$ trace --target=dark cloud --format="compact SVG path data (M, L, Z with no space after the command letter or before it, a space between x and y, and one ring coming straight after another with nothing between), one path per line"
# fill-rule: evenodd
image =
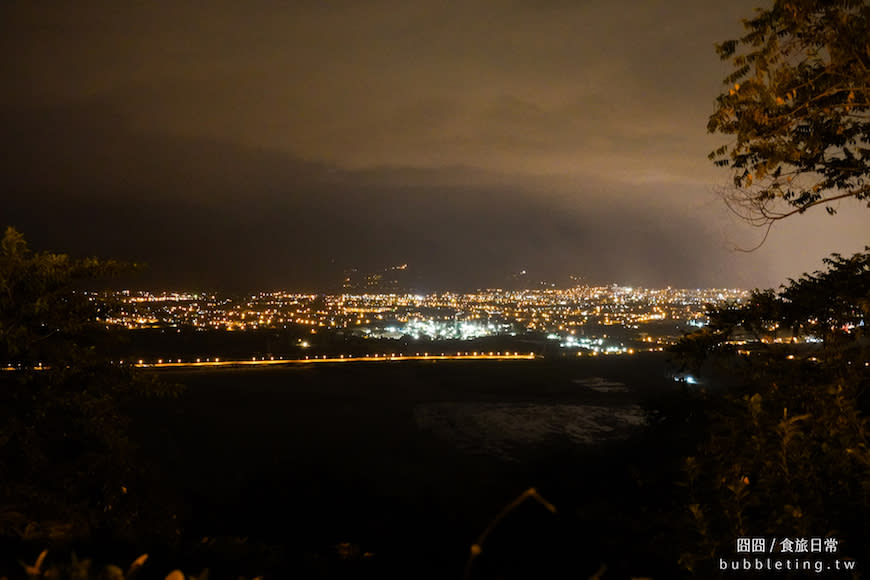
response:
M732 222L712 189L729 178L710 166L705 153L719 143L703 133L723 72L711 44L739 33L739 19L750 14L755 0L713 5L695 2L515 2L308 2L210 3L208 9L186 2L127 4L91 1L53 5L12 1L0 6L0 61L8 89L1 92L3 140L4 221L18 225L40 245L83 253L110 254L149 261L154 284L314 287L333 282L346 266L378 267L402 260L416 265L429 285L496 285L517 268L551 279L581 273L592 281L658 285L767 285L815 266L827 251L857 251L866 241L866 217L855 211L834 220L806 215L800 225L781 227L762 250L748 256L730 251L731 245L754 246L754 234Z
M421 273L421 284L431 288L487 286L503 284L511 273L525 268L539 279L564 280L567 274L583 275L593 282L630 281L662 284L700 281L698 257L685 249L688 239L703 237L703 229L678 215L679 229L643 204L605 192L588 191L568 196L547 181L506 183L500 175L460 168L400 171L387 168L353 171L297 160L287 155L202 140L130 133L122 118L96 106L79 109L41 110L28 118L20 112L4 121L16 143L2 165L10 197L4 212L6 220L22 229L41 247L61 248L80 254L101 254L151 262L151 273L142 279L184 285L217 285L239 287L312 287L337 283L342 270L353 266L376 269L392 263L409 262ZM650 255L658 266L649 269Z

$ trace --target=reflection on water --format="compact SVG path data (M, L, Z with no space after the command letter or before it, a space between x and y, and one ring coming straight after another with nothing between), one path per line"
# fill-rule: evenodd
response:
M580 404L495 403L475 402L444 402L417 405L413 411L417 426L467 452L490 455L509 460L516 460L518 450L548 441L560 440L583 444L589 444L626 437L633 429L646 423L645 413L641 407L635 404L616 406Z
M592 378L574 379L572 381L573 383L582 385L587 388L594 391L603 393L616 392L628 392L627 388L623 383L606 379L599 377L590 377Z

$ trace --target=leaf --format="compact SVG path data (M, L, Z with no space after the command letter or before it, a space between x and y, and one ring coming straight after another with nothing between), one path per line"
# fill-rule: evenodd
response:
M24 567L26 575L38 578L42 572L42 567L44 563L46 557L48 553L48 550L43 550L37 557L33 565L29 565L23 562L19 563Z
M148 558L148 554L146 553L141 555L132 562L129 567L126 576L126 580L131 580L137 574L139 569L144 565Z

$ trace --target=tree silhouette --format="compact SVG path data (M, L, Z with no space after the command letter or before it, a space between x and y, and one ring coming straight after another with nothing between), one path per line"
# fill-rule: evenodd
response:
M847 257L834 254L825 261L826 269L802 276L777 290L755 291L747 302L709 309L710 326L684 337L673 350L687 366L697 370L703 360L710 358L728 369L729 387L721 392L697 393L706 433L687 463L688 516L694 533L682 561L704 578L713 573L713 555L732 552L735 538L747 535L778 537L833 536L844 543L840 554L853 557L865 553L870 534L865 522L870 521L870 437L865 394L870 384L870 250Z
M716 165L733 169L733 187L722 191L728 207L751 224L769 229L776 222L816 206L825 206L830 214L837 210L831 203L845 198L870 199L870 65L870 5L864 0L776 0L770 9L758 11L755 17L744 21L747 33L739 39L724 42L715 47L721 58L734 66L724 83L728 88L716 98L717 106L708 123L708 132L734 136L734 140L709 154Z
M63 254L30 252L22 235L9 227L0 243L0 367L0 471L4 479L0 491L0 535L20 535L28 537L87 536L93 529L111 526L129 529L139 516L145 495L135 484L141 470L135 461L134 448L129 439L124 407L144 395L170 394L174 390L130 369L112 363L100 353L100 343L106 339L107 328L99 323L96 303L84 293L75 291L75 284L128 270L132 266L93 258L77 260Z

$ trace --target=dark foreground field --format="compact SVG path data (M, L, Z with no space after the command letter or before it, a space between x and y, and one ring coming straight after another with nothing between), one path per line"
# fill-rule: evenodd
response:
M551 361L376 363L279 369L164 373L163 378L188 385L180 400L158 402L142 410L135 425L148 455L176 482L189 508L182 533L189 543L199 541L204 566L253 574L272 567L273 572L314 576L341 576L461 578L470 546L501 508L531 485L559 508L556 516L534 502L526 502L494 530L475 564L472 577L533 577L568 569L585 579L604 562L613 573L653 574L667 570L669 555L657 550L667 545L667 523L656 520L671 499L671 481L656 481L655 473L666 473L676 453L666 435L657 433L642 419L661 394L676 390L666 377L663 358L653 356Z
M185 510L178 514L180 545L172 551L151 548L153 568L164 572L181 563L190 573L210 566L212 579L265 573L272 578L342 577L462 578L470 546L503 507L532 485L559 510L555 515L529 500L501 522L488 538L472 569L471 578L587 578L605 563L612 579L632 576L675 577L674 555L669 552L669 507L673 501L678 433L658 427L652 410L679 391L666 376L664 358L652 355L595 359L424 363L406 362L315 365L294 368L162 372L163 379L188 386L180 399L155 401L137 410L134 432L155 472L181 494Z

